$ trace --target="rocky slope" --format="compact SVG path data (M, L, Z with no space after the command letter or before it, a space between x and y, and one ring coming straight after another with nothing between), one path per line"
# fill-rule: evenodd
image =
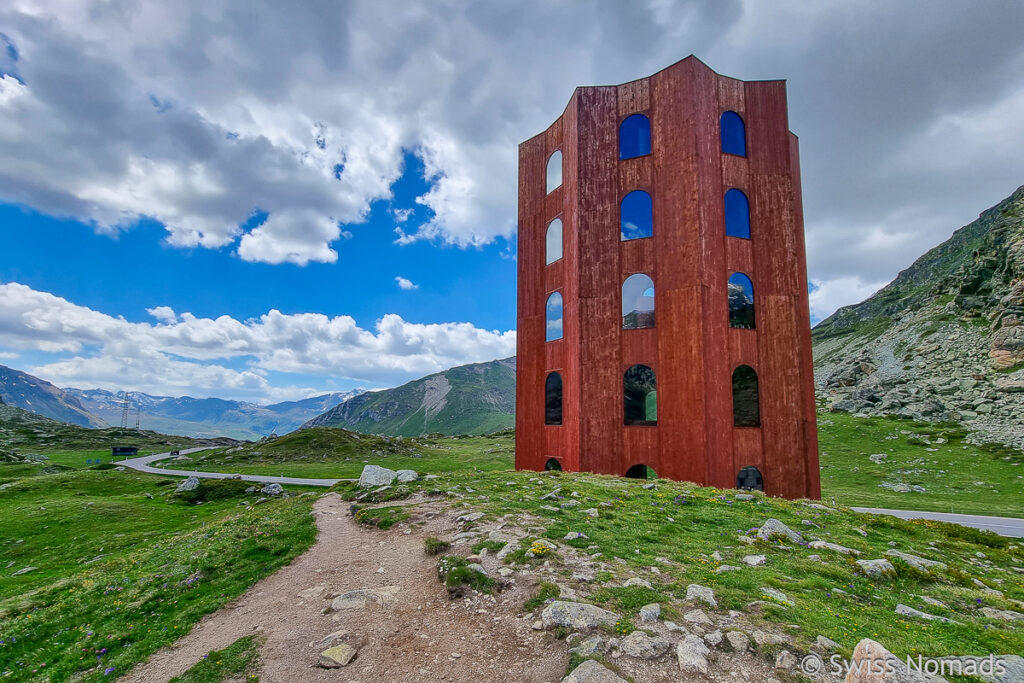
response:
M105 426L103 420L92 414L83 406L77 398L48 382L23 372L4 366L0 366L0 398L5 403L59 421L86 427L98 427Z
M396 388L363 394L350 399L307 423L303 427L338 427L355 431L396 436L415 436L435 432L448 435L488 433L513 426L515 405L515 358L460 366L413 381Z
M891 414L919 419L961 421L988 438L1024 447L1024 186L1006 199L981 214L977 220L955 232L950 239L925 254L887 286L862 303L841 309L813 329L816 381L819 395L833 410L872 414Z

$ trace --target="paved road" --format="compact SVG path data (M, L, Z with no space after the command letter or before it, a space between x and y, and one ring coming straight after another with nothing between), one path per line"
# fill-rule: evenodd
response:
M886 514L905 519L925 519L948 522L984 530L990 530L1003 536L1024 538L1024 519L989 516L958 514L949 513L867 508L856 507L852 509L858 512L876 514Z
M142 472L166 475L212 479L226 479L235 476L229 473L205 472L151 467L150 463L172 457L171 453L161 453L124 460L113 464L126 467ZM311 486L330 487L343 479L324 479L252 475L243 475L240 480L258 483L273 483ZM203 447L180 450L181 455L207 450Z

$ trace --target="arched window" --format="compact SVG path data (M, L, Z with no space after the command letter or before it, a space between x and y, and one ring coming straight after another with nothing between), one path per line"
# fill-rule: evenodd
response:
M650 237L653 233L653 205L651 197L648 193L641 190L635 190L626 195L623 199L620 206L620 222L621 240L627 240Z
M549 225L546 232L546 264L550 264L562 258L563 240L562 231L562 222L559 218L555 218Z
M734 427L755 427L760 426L758 380L756 372L749 366L741 365L734 370L732 379L733 387L733 401Z
M762 473L756 467L750 466L746 466L741 469L737 477L737 483L736 488L743 490L751 490L764 491Z
M546 462L544 467L545 471L562 471L562 467L560 463L557 459L553 458L549 458Z
M562 425L563 386L562 378L558 372L552 372L548 374L545 384L545 425Z
M656 425L657 419L656 380L654 371L646 365L633 365L624 374L623 386L624 394L624 425Z
M740 190L733 188L726 192L724 199L724 204L726 235L747 239L751 237L749 202L747 196Z
M655 323L654 310L655 305L653 280L645 274L637 273L627 277L622 286L622 323L624 329L634 329L654 327Z
M754 293L752 283L749 277L742 273L737 272L730 276L728 283L729 327L751 329L755 327Z
M562 312L563 306L561 293L555 292L548 297L546 305L546 341L561 339L563 335L563 317Z
M740 115L733 111L726 111L721 115L720 120L721 151L727 154L731 154L739 156L746 156L746 147L745 128L743 120Z
M642 114L634 114L624 119L620 125L619 132L619 145L620 159L623 160L643 156L651 153L651 130L649 118Z
M637 464L628 469L625 475L627 478L644 479L648 479L650 480L657 479L656 471L652 468L643 464Z
M549 158L546 171L547 180L546 185L546 193L549 194L555 189L562 185L562 154L560 150L554 152Z

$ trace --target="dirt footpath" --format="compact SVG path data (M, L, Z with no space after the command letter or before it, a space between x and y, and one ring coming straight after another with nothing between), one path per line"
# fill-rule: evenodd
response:
M333 494L321 498L314 506L319 532L315 545L288 566L260 582L239 599L201 621L189 635L151 657L121 680L132 682L164 682L190 668L210 651L224 648L243 636L256 632L264 637L259 674L264 683L320 682L461 681L559 681L567 669L566 645L530 628L532 622L519 615L530 586L519 585L492 598L450 601L436 574L436 559L424 556L423 540L428 534L445 537L458 530L454 520L435 503L419 504L412 519L385 532L361 527L347 514L348 504ZM358 656L345 668L328 670L316 667L322 638L342 630L346 641L359 646ZM379 605L371 602L364 608L323 615L333 595L360 588L381 589L394 597Z

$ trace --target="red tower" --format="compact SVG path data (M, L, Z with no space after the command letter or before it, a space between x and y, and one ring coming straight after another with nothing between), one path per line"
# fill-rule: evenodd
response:
M559 469L644 477L650 467L660 476L722 487L762 488L768 495L820 498L816 426L797 137L788 131L785 81L745 82L719 75L691 56L649 77L621 85L577 88L562 115L546 130L519 147L518 323L516 469Z

